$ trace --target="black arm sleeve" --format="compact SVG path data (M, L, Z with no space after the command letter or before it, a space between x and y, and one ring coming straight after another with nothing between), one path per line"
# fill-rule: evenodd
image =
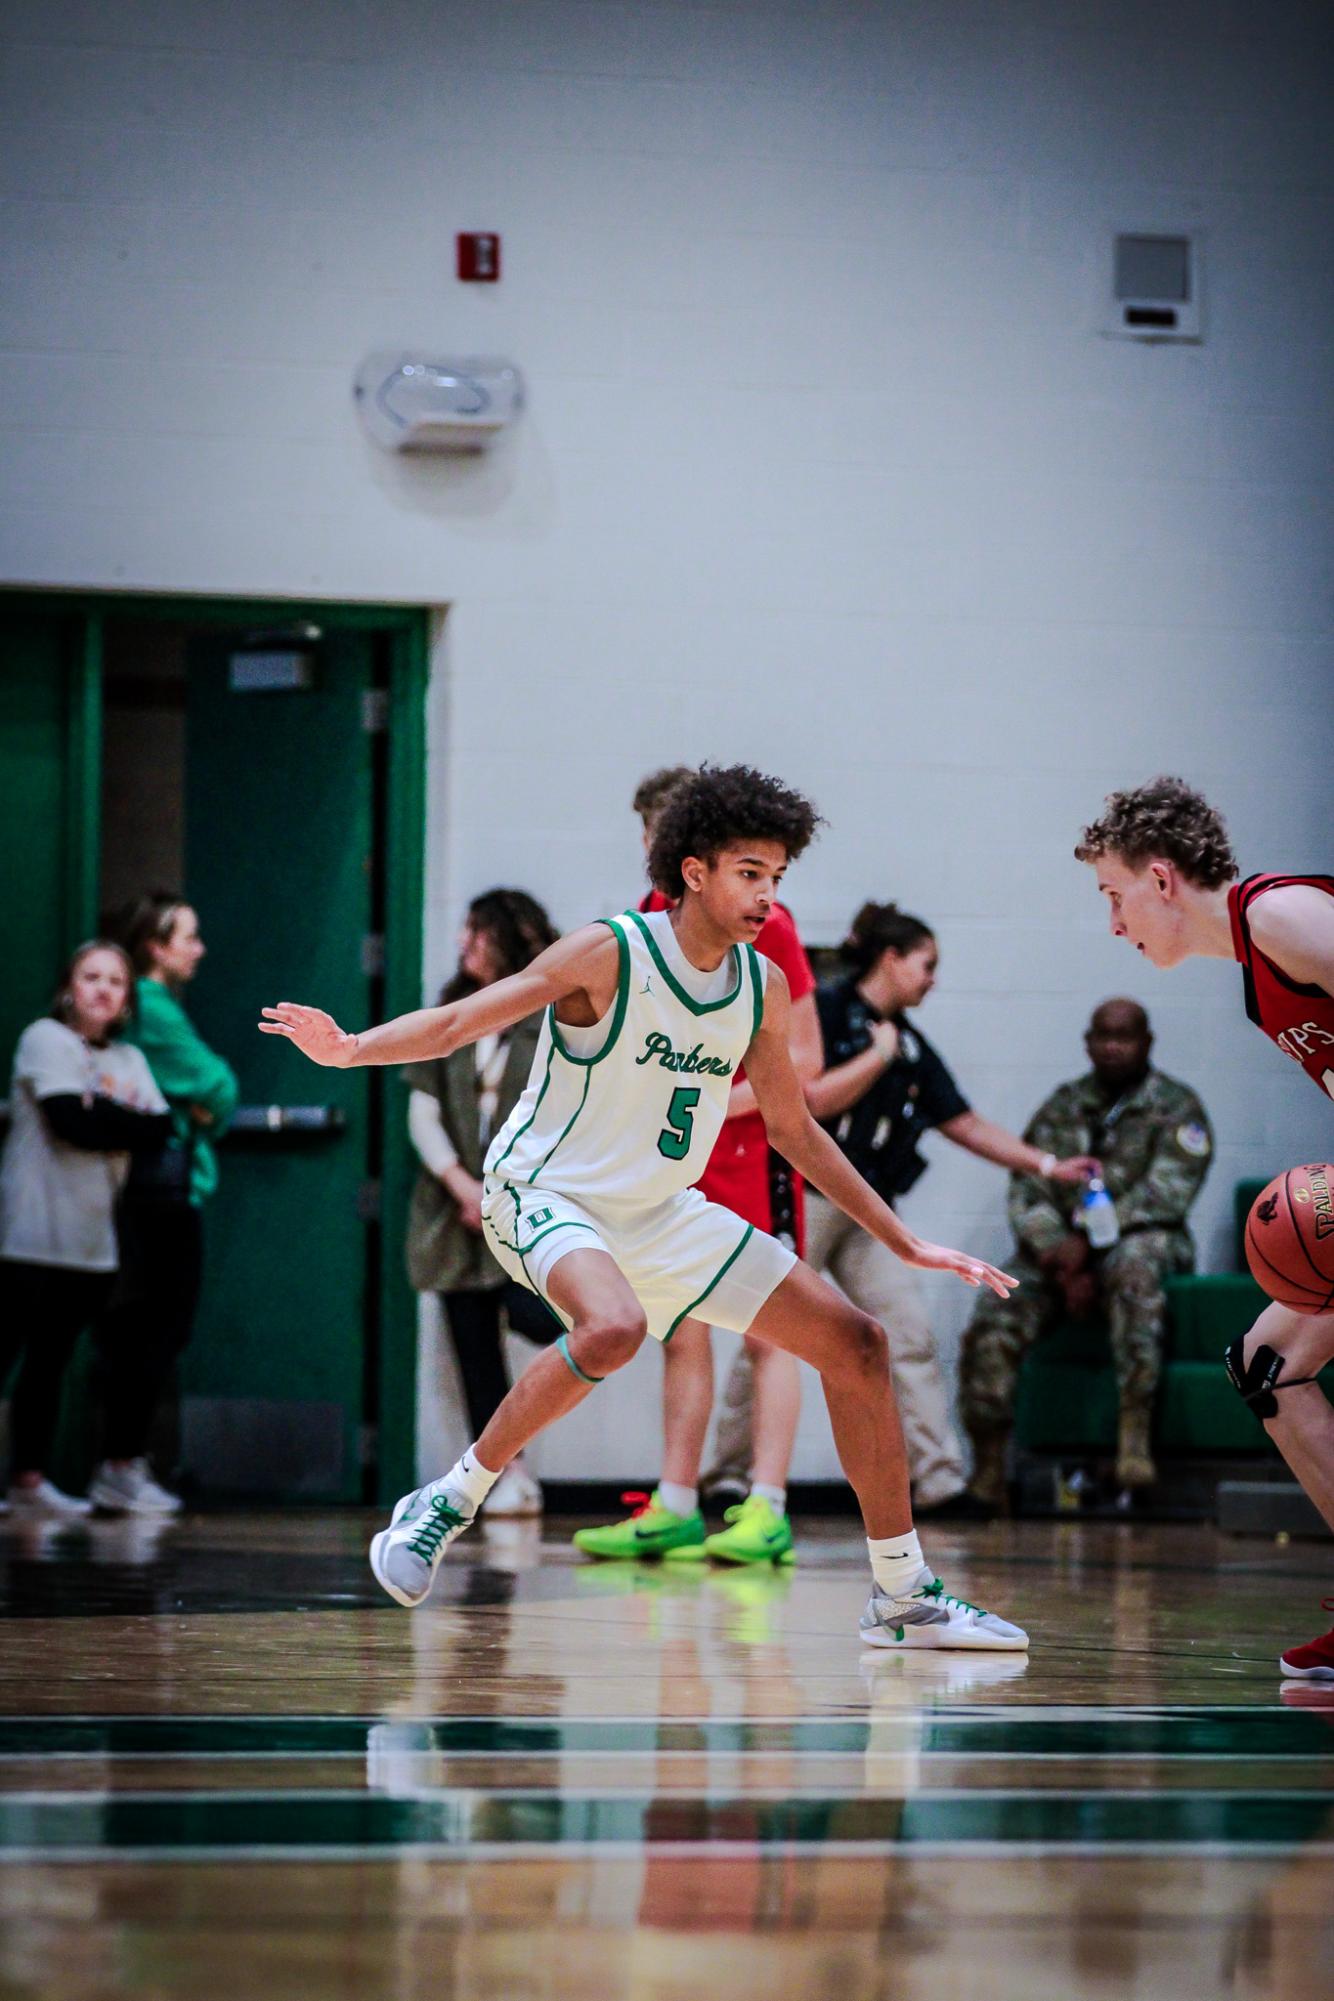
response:
M87 1104L74 1093L50 1095L39 1100L40 1110L52 1132L61 1140L83 1150L113 1152L153 1152L159 1150L172 1134L171 1112L149 1113L127 1107L105 1097L96 1096Z

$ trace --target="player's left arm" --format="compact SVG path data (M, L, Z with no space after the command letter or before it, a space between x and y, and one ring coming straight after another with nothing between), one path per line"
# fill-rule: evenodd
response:
M1334 897L1311 884L1288 884L1268 891L1256 898L1248 912L1252 939L1262 952L1296 983L1317 986L1334 997Z
M985 1262L914 1236L882 1201L810 1115L789 1050L791 1002L786 979L777 965L770 965L761 1025L745 1056L746 1069L772 1145L810 1183L905 1262L916 1267L953 1271L971 1286L987 1285L1005 1298L1017 1281Z
M814 991L789 1002L790 1020L788 1047L794 1071L803 1085L821 1075L824 1065L823 1044ZM759 1106L748 1076L732 1087L725 1117L730 1120L755 1111Z
M583 926L543 950L524 968L451 1003L413 1011L356 1034L345 1031L324 1010L286 1001L261 1010L260 1032L286 1037L311 1060L326 1067L346 1068L419 1061L446 1056L492 1033L501 1033L546 1006L582 992L599 1020L616 992L621 948L612 927L604 923Z

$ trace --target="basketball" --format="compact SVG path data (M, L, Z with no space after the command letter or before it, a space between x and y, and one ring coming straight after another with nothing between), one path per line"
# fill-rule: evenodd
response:
M1247 1220L1245 1241L1248 1264L1257 1282L1274 1301L1299 1313L1316 1314L1334 1310L1334 1167L1324 1162L1293 1167L1273 1179L1253 1204Z

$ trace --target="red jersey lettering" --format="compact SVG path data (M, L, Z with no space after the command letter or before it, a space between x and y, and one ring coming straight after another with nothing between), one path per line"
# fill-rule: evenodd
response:
M1250 877L1228 890L1228 905L1234 948L1243 970L1247 1015L1283 1052L1297 1062L1320 1088L1334 1098L1334 998L1320 986L1295 982L1255 945L1251 936L1249 914L1256 900L1273 889L1294 885L1315 887L1334 898L1334 876L1265 874Z

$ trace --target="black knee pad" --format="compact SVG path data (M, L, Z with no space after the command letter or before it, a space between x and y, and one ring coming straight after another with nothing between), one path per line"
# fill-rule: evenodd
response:
M1224 1361L1232 1386L1262 1422L1273 1418L1278 1412L1277 1391L1309 1382L1314 1378L1298 1378L1280 1382L1285 1360L1284 1356L1264 1343L1259 1344L1248 1363L1245 1358L1245 1337L1240 1337L1226 1349Z

